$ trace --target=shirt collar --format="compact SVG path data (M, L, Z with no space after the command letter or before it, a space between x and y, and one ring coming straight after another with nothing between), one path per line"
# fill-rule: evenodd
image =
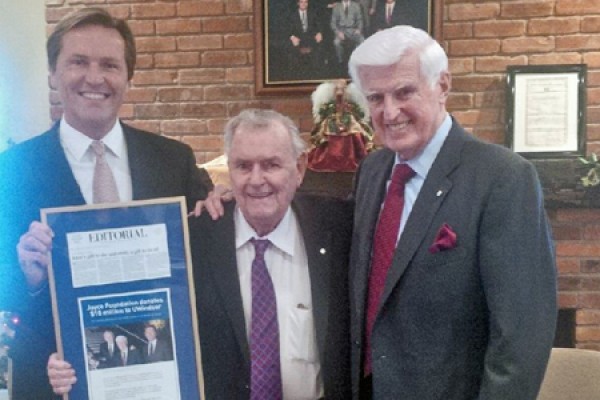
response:
M262 237L259 236L246 220L239 207L236 206L234 215L235 229L235 245L237 250L253 238L267 239L276 247L282 251L292 256L294 255L294 247L297 231L294 224L295 219L290 206L281 221L273 231Z
M452 120L448 113L438 129L423 151L419 155L408 161L403 160L396 152L395 165L404 162L408 164L415 172L421 178L425 179L444 142L447 137L452 124Z
M88 150L93 140L89 137L74 128L63 118L59 124L59 133L62 146L77 160L81 161ZM121 124L116 120L112 128L101 140L105 145L116 157L120 158L125 155L126 149L124 136Z

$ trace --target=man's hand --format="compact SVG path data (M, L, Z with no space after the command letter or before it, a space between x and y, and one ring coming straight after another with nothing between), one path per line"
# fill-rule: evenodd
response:
M223 216L224 212L223 202L227 202L233 200L233 191L228 187L218 183L209 194L205 200L197 202L194 210L188 215L197 217L201 215L203 208L207 211L213 220L216 220Z
M52 248L52 242L54 234L49 226L37 221L30 223L29 231L22 235L17 246L17 253L21 269L25 276L28 286L31 291L36 291L48 280L48 266L50 262L50 252Z
M71 391L72 387L77 381L75 371L69 363L60 359L57 353L53 353L49 358L47 365L47 374L54 393L61 395L65 394Z

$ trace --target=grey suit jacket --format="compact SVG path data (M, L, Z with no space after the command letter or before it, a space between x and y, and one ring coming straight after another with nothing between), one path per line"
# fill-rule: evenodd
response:
M396 250L372 333L373 357L373 386L375 399L432 400L486 399L491 400L534 400L541 384L553 339L557 312L555 263L551 233L545 213L541 189L533 165L501 146L486 144L470 136L455 122L419 193ZM394 161L393 151L381 150L366 158L358 170L355 191L356 208L352 248L350 278L351 294L352 374L354 398L357 398L361 369L361 351L364 332L365 304L373 235L388 178ZM435 240L439 229L446 222L457 235L456 247L436 253L428 250Z
M346 33L349 31L359 29L362 35L363 31L363 23L361 5L354 1L349 2L348 14L346 15L344 11L343 2L339 0L334 7L332 12L331 27L332 31L336 33L340 31Z
M47 357L55 350L54 332L49 294L47 288L35 297L29 296L18 263L15 248L21 235L26 232L31 221L40 220L40 208L86 204L70 168L59 139L58 123L48 131L0 154L0 196L3 202L0 212L0 272L5 290L0 293L0 309L18 311L21 315L21 320L11 353L14 361L13 390L13 400L31 399L35 400L52 398L46 372ZM206 171L201 171L196 167L194 155L189 147L177 141L122 125L127 145L134 200L185 195L189 207L205 196L212 185Z
M213 400L250 399L250 355L237 270L233 214L234 206L233 202L226 205L225 217L213 222L207 214L190 222L190 232L202 356L206 398ZM351 203L297 194L292 207L298 216L305 243L308 259L316 334L326 398L344 400L350 397L349 364L349 323L347 269L352 219Z

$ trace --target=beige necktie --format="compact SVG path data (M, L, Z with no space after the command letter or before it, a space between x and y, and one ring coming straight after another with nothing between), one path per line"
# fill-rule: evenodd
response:
M95 154L96 158L93 181L93 203L110 203L119 201L118 191L114 177L105 157L105 145L100 141L96 140L92 142L91 147Z

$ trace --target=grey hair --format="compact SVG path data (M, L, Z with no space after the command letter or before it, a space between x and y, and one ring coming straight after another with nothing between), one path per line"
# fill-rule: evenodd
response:
M406 25L400 25L391 28L382 30L369 37L352 52L349 62L349 73L354 83L363 91L362 83L359 78L358 69L363 66L388 66L398 63L408 53L414 50L418 52L421 73L431 86L435 85L443 72L448 71L448 58L445 52L438 42L431 37L428 33L420 29Z
M115 338L115 342L120 343L120 342L127 343L128 341L127 337L125 336L120 335Z
M250 108L242 111L236 116L229 120L225 127L224 140L224 153L228 156L231 149L233 138L240 127L249 128L252 130L266 129L276 123L282 124L291 138L293 154L297 158L306 150L306 143L300 136L299 130L295 123L288 117L276 111L267 109L258 109Z

